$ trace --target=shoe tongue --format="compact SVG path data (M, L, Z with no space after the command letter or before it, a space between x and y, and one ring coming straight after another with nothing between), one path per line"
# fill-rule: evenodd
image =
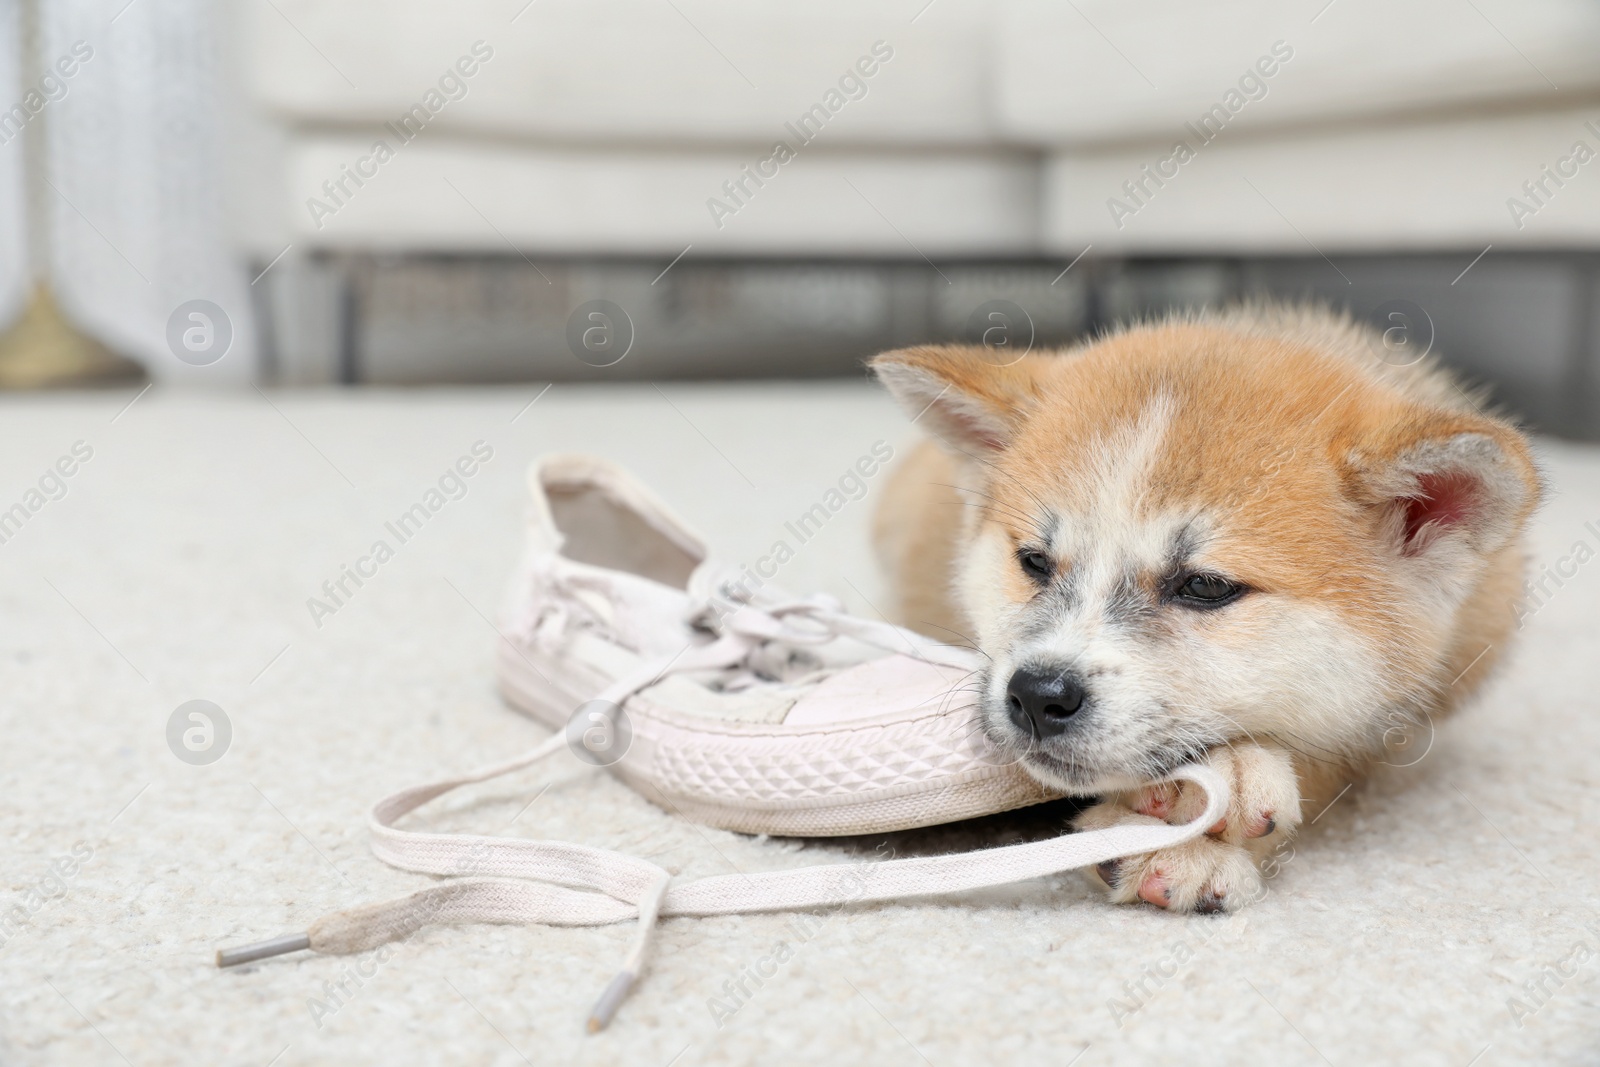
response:
M608 623L623 643L644 655L664 655L680 652L686 643L695 640L695 632L688 622L688 614L694 598L686 592L655 581L623 573L608 574L609 588L602 599L610 602Z

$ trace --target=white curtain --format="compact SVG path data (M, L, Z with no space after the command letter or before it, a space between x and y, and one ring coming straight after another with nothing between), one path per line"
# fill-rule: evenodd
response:
M10 326L22 310L31 287L26 212L26 175L24 163L24 137L12 134L8 126L0 128L0 191L0 331ZM22 44L20 8L15 0L0 0L0 106L7 109L22 96L20 66Z
M48 225L49 273L62 308L75 323L116 350L142 362L155 380L238 384L254 378L256 351L248 281L227 228L225 146L221 118L221 13L211 0L24 0L38 3L40 30L33 71L43 75L65 57L80 59L62 97L45 106L46 158L43 208ZM179 306L199 298L219 305L230 319L233 339L227 354L210 366L193 366L178 359L168 346L168 320Z

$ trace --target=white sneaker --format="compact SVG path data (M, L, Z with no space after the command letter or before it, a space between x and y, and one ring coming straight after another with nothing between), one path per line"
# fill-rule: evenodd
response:
M939 895L1021 881L1173 846L1198 836L1225 813L1227 781L1206 765L1180 767L1164 780L1190 779L1207 792L1206 810L1184 825L1134 823L975 852L714 876L686 882L648 861L574 843L402 829L395 824L414 810L458 788L519 773L565 750L610 769L671 811L727 829L780 834L835 835L895 830L994 813L1047 799L1053 795L1017 768L999 764L979 732L962 687L977 657L882 622L856 618L826 596L797 599L706 561L703 543L655 497L614 465L594 458L557 455L533 467L530 545L512 589L498 674L507 700L562 731L525 753L464 774L403 789L378 801L368 817L374 855L396 868L447 877L403 896L327 914L300 932L217 952L218 966L235 966L298 950L345 955L375 949L438 922L509 922L596 926L638 919L627 956L588 1016L589 1031L603 1029L642 973L658 918L814 908Z
M794 597L756 575L708 560L703 540L651 492L615 464L595 457L557 454L531 467L528 549L509 592L498 664L501 692L512 705L567 733L577 756L607 766L647 797L680 815L729 830L790 835L849 835L937 824L1014 809L1058 796L997 754L982 734L968 687L980 657L886 623L851 616L830 596Z

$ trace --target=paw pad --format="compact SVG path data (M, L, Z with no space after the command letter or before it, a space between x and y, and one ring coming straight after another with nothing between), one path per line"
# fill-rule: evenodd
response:
M1134 810L1143 815L1164 820L1173 814L1178 798L1177 788L1169 783L1144 789L1133 806Z
M1138 897L1159 907L1165 907L1171 902L1171 889L1163 872L1158 870L1150 872L1141 883L1138 890Z

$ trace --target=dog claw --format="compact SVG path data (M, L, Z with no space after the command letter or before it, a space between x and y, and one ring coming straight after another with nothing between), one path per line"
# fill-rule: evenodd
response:
M1122 864L1121 859L1111 859L1098 864L1095 869L1100 878L1108 888L1115 888L1116 880Z
M1225 912L1226 906L1223 895L1209 890L1201 894L1194 908L1195 912L1201 914L1213 914Z
M1249 823L1245 830L1244 836L1248 839L1259 839L1271 835L1276 828L1276 821L1271 811L1260 812L1256 819Z

